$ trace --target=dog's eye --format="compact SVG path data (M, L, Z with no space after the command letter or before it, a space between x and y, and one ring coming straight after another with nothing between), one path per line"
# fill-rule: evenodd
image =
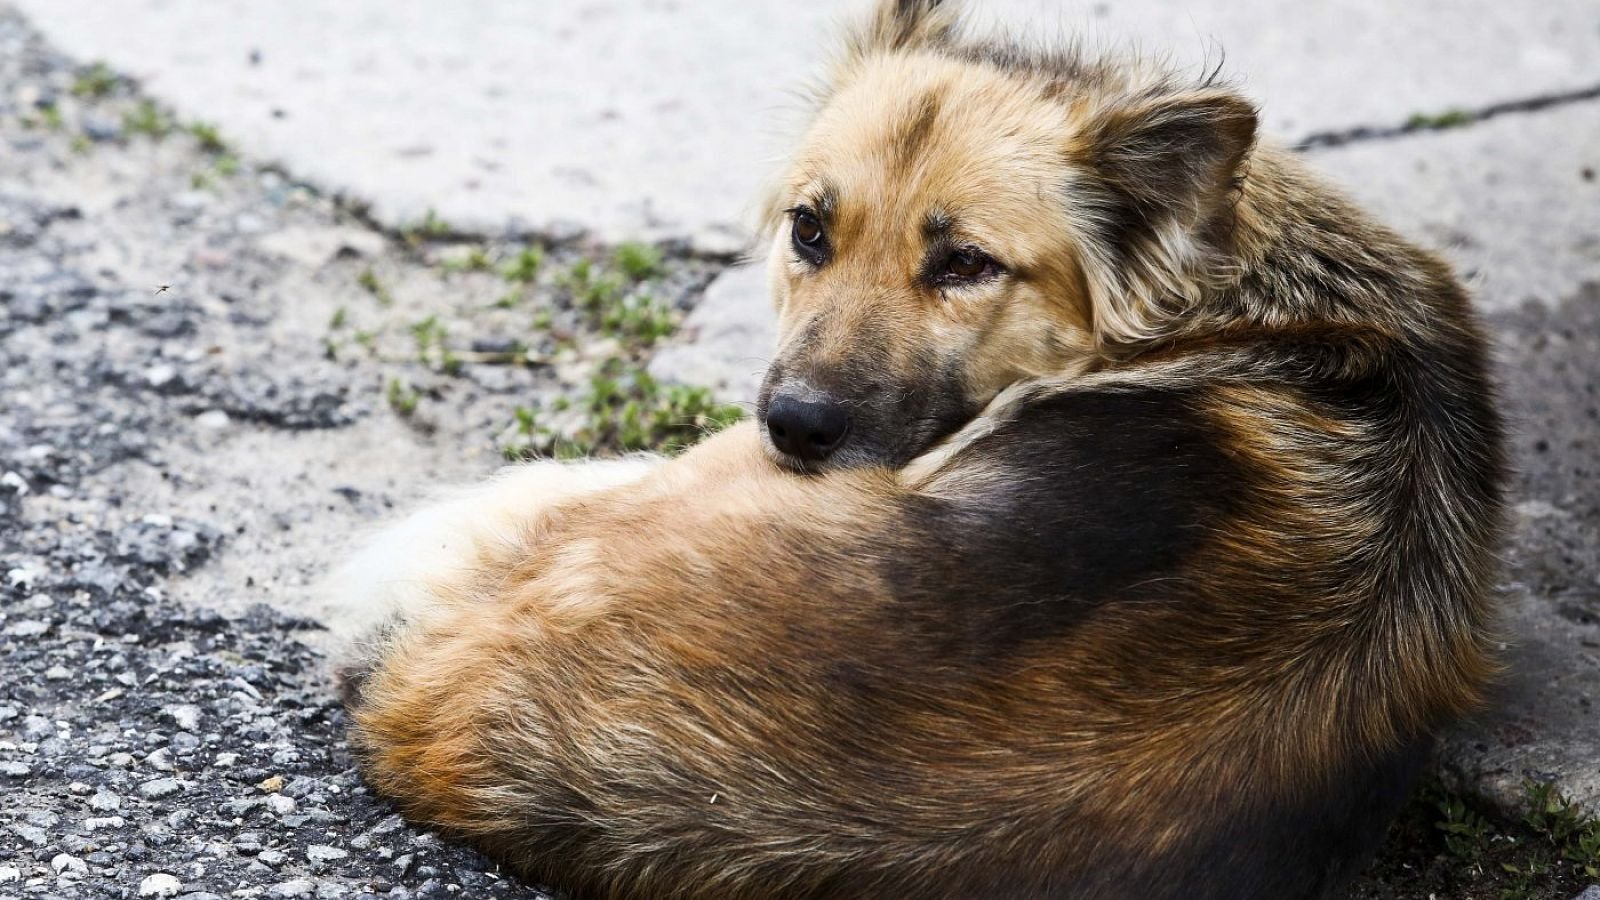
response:
M973 248L960 248L946 256L940 271L936 276L936 281L942 284L960 284L983 280L998 274L1000 268L989 256Z
M792 231L794 240L799 244L809 247L818 247L822 243L824 235L822 225L815 215L808 211L802 209L794 212Z

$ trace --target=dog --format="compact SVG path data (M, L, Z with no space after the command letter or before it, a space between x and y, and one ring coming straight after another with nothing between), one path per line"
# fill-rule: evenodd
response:
M348 665L350 731L370 784L409 817L470 841L523 874L590 898L1316 898L1332 896L1368 861L1441 728L1475 704L1493 672L1491 588L1502 517L1503 449L1483 339L1465 293L1444 264L1374 222L1285 151L1257 138L1255 108L1217 77L1185 78L1154 64L965 38L955 9L936 0L885 0L848 41L786 176L765 205L781 337L752 422L734 426L675 458L525 465L426 510L379 538L348 568L344 602L383 623Z

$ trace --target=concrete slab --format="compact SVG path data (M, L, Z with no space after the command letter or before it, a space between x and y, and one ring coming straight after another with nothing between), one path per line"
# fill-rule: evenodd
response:
M649 363L650 374L661 379L709 387L727 402L736 403L748 409L753 408L766 367L771 358L778 332L764 263L754 263L729 268L719 275L684 323L673 344L658 351Z
M1496 118L1459 130L1426 133L1311 152L1310 159L1384 220L1423 244L1444 251L1471 285L1479 305L1488 310L1514 309L1529 299L1551 302L1574 294L1585 281L1600 281L1600 100L1529 114Z
M372 202L379 218L396 226L419 220L430 208L452 223L487 231L515 223L543 232L587 228L603 238L688 236L725 246L789 132L783 112L799 106L793 91L814 74L834 21L860 12L868 0L817 0L803 5L772 0L661 0L523 4L478 0L346 0L338 4L262 3L249 0L15 0L54 43L78 59L100 59L139 78L187 118L211 121L251 154L280 161L297 175ZM1197 67L1222 55L1265 106L1269 130L1288 137L1365 123L1393 124L1412 116L1600 82L1600 12L1590 0L1548 0L1532 7L1481 0L1355 0L1287 6L1280 0L1206 0L1178 5L1163 1L973 0L975 19L1032 35L1080 34L1090 45L1138 45Z
M1592 283L1554 307L1534 303L1489 317L1498 343L1504 409L1512 425L1513 501L1512 533L1506 556L1504 599L1507 673L1490 709L1444 744L1444 759L1461 780L1512 810L1524 796L1524 780L1555 781L1564 793L1600 813L1600 616L1600 283Z

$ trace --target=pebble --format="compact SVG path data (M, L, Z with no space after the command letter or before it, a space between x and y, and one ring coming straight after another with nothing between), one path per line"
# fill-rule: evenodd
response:
M297 805L295 799L279 794L272 794L266 798L266 804L272 812L280 816L284 816L292 813Z
M113 811L119 809L121 805L121 797L113 792L102 790L93 795L88 801L91 808L100 811Z
M21 872L18 868L11 866L0 866L0 883L6 883L21 880Z
M86 875L88 871L87 865L83 860L62 852L51 859L51 867L57 874L77 876Z
M319 845L313 844L306 848L305 854L308 861L315 863L325 863L345 859L350 855L346 850L327 845Z
M126 821L119 815L104 817L92 817L84 820L84 827L86 831L92 832L105 829L119 829L125 827Z
M141 881L139 888L139 897L175 897L181 890L184 884L176 877L167 873L156 873L148 876Z
M290 898L311 896L315 890L315 884L307 879L294 879L273 885L269 890L275 897Z
M282 851L269 849L261 851L257 856L258 861L270 866L275 867L283 864L287 859L287 855Z
M0 775L3 775L15 778L22 778L31 775L31 767L24 763L15 761L8 761L4 762L0 762Z
M140 785L138 789L141 795L150 799L157 799L175 794L182 790L182 785L174 778L157 778Z

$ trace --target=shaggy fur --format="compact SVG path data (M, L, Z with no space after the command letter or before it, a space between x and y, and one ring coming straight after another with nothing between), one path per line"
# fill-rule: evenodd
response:
M525 466L384 536L352 570L351 603L393 616L359 661L352 730L371 783L411 817L472 841L521 871L587 898L1312 898L1329 896L1367 860L1438 728L1473 704L1491 671L1489 591L1501 511L1501 441L1478 325L1446 266L1377 225L1256 134L1251 104L1211 80L1195 84L1145 65L966 43L943 3L898 0L853 35L772 203L772 279L784 336L767 386L825 389L855 404L850 443L809 474L774 465L761 421L734 427L672 461Z

